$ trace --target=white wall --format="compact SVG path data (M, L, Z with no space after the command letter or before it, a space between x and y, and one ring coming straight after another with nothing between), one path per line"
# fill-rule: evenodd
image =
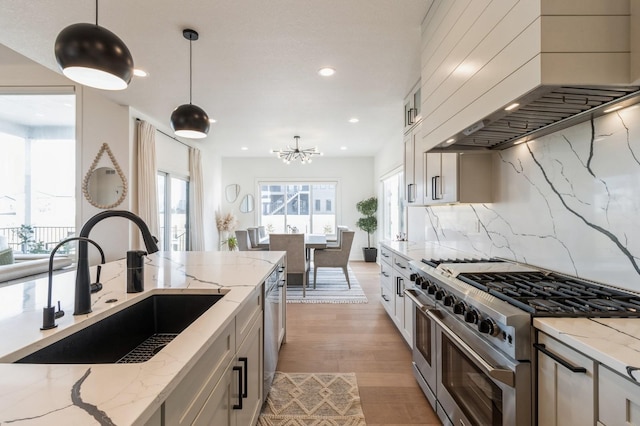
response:
M229 184L240 184L240 195L234 203L229 203L223 198L221 204L222 213L233 212L239 220L239 229L258 224L260 212L256 209L253 213L240 213L239 206L242 199L246 194L253 194L256 200L256 207L259 208L258 181L263 179L268 180L322 180L338 182L337 207L337 223L348 226L356 232L350 259L363 260L361 248L367 245L367 236L365 232L357 229L355 225L359 215L355 206L358 201L376 195L376 189L374 185L374 157L335 158L323 157L315 159L311 164L302 165L297 163L286 165L275 158L223 158L221 164L222 190Z

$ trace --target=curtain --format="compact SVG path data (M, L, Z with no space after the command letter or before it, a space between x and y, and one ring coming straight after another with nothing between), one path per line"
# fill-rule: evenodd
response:
M189 221L190 225L189 230L189 249L193 251L204 251L204 238L203 215L204 204L203 197L203 181L201 157L201 153L199 149L191 147L189 149L189 172L190 176L189 199Z
M155 138L155 127L144 121L138 121L137 125L138 131L137 151L138 165L138 203L137 210L138 214L147 224L152 235L159 237L158 232L158 228L159 216L158 215L157 180L156 176L157 172Z

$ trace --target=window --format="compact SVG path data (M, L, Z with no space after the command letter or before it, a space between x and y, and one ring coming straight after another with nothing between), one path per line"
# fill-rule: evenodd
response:
M335 234L336 224L336 214L334 209L336 197L336 183L283 183L261 182L260 186L261 212L260 224L266 227L267 231L271 233L283 233L291 231L295 228L300 232L307 233L318 233L330 235ZM324 200L325 211L320 211Z
M405 209L403 195L403 172L399 171L392 174L382 180L382 201L381 205L382 221L382 231L384 240L395 240L402 234L406 233L405 222Z
M71 93L35 93L31 91L22 93L0 94L0 181L0 234L15 251L26 253L48 253L60 241L75 234L75 217L76 209L75 190L76 186L75 95Z
M173 176L168 173L163 172L159 172L157 176L158 203L159 211L159 247L166 251L186 251L188 246L189 213L188 199L189 183L187 179Z

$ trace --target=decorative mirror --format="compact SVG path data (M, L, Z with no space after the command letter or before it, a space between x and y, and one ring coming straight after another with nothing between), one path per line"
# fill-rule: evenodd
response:
M254 209L254 198L252 194L246 194L243 198L240 205L240 212L243 213L248 213L253 211Z
M234 203L239 195L240 190L240 186L237 184L230 184L226 186L225 191L226 201L230 203Z
M84 177L82 187L83 193L88 202L95 207L103 209L109 209L118 206L125 198L127 194L127 180L109 147L107 143L103 143L91 166ZM113 167L104 166L102 167L97 167L98 164L105 151L111 161Z

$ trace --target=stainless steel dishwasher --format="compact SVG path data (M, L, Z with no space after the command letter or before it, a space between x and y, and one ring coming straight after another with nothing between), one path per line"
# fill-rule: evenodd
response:
M281 285L281 277L283 273L283 267L278 265L265 282L264 335L264 374L263 395L265 400L271 387L277 366L280 341L280 324L282 323L281 312L281 291L283 291Z

